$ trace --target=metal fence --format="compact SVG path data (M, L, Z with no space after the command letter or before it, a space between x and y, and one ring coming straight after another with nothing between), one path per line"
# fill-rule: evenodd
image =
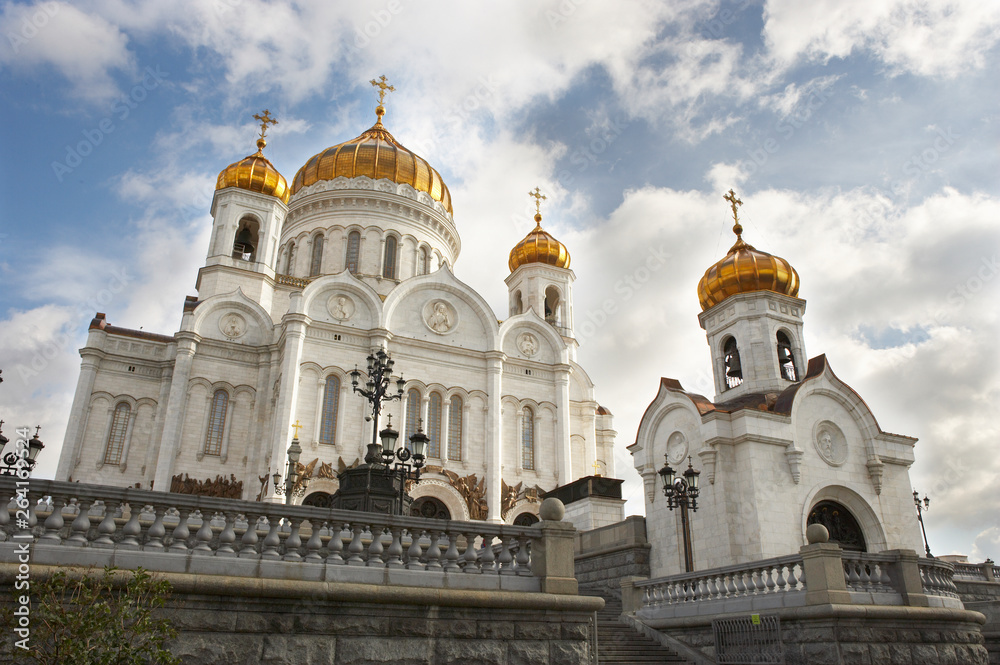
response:
M721 665L760 665L773 664L784 665L785 661L780 629L780 618L776 615L767 615L753 614L737 618L714 619L712 623L717 662Z

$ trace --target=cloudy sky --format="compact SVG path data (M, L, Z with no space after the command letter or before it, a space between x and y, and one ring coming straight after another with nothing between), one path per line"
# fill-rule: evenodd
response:
M374 96L368 80L384 73L395 86L385 123L399 140L435 165L451 188L463 249L455 272L505 315L507 250L532 227L528 190L537 185L546 193L545 224L572 251L580 358L616 419L618 476L626 478L630 512L642 511L638 480L626 449L662 375L712 397L707 344L696 319L698 278L732 243L730 214L721 195L732 186L742 198L746 241L791 261L801 275L808 354L826 353L836 373L863 395L884 430L919 437L911 480L932 502L927 525L934 552L1000 557L1000 458L997 454L1000 374L988 365L997 361L1000 224L998 94L1000 3L971 0L877 0L613 2L264 2L257 0L83 0L75 2L4 3L0 9L0 99L4 118L0 157L0 368L0 415L9 425L42 424L47 447L38 475L51 477L61 445L88 321L99 309L116 325L172 334L207 250L213 184L219 170L254 150L254 113L267 107L281 122L269 132L268 156L289 180L311 154L357 135L373 122ZM668 257L656 271L643 268L652 255ZM618 313L604 316L607 299Z

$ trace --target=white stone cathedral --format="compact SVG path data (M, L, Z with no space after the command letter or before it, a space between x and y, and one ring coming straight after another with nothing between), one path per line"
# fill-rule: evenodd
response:
M594 473L614 475L612 415L596 402L593 383L576 361L570 257L566 248L538 225L509 253L509 314L502 322L479 294L452 274L462 246L448 188L435 168L396 141L381 122L385 112L380 93L376 124L356 138L317 153L299 170L290 186L262 152L271 117L265 110L257 152L221 171L212 205L213 229L206 260L197 277L197 295L186 298L180 330L171 336L114 327L101 312L92 320L56 479L277 500L266 477L283 470L295 423L300 423L301 462L311 477L306 494L295 500L322 505L337 488L337 471L362 461L374 427L366 400L352 392L350 373L375 349L386 348L406 381L402 401L388 403L383 410L408 439L421 420L430 442L424 476L410 493L426 515L530 523L537 512L537 493Z
M635 442L628 447L643 481L653 577L724 566L795 553L805 543L806 526L814 522L823 523L843 549L877 552L889 549L923 550L908 477L916 438L883 432L862 397L834 374L824 355L806 361L802 319L807 301L798 298L799 277L788 261L756 249L744 242L737 207L742 204L731 190L726 198L733 208L737 241L724 258L708 269L697 287L702 311L698 320L708 336L716 394L713 400L684 390L676 379L662 378L656 396L641 419ZM668 507L659 472L667 462L680 479L689 466L700 474L696 511Z

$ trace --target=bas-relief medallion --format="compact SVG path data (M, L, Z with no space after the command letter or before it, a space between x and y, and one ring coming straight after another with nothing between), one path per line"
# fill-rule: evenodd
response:
M821 458L828 464L832 466L841 466L846 461L848 454L848 448L844 434L837 425L829 421L821 421L816 427L814 438L814 445Z
M680 465L687 456L688 450L688 445L684 434L676 430L668 439L666 449L667 461L672 465Z
M454 309L450 304L443 300L437 299L428 302L423 309L423 319L428 328L432 331L438 334L446 334L450 332L455 328L457 321L457 315Z
M342 294L335 294L327 300L327 308L333 318L339 321L347 321L352 317L355 310L355 305L349 296Z
M245 319L240 315L235 313L229 313L221 317L219 324L220 331L229 339L236 339L243 336L246 332L247 326Z
M525 332L520 335L517 340L517 346L520 352L525 356L530 358L538 352L538 340L533 334Z

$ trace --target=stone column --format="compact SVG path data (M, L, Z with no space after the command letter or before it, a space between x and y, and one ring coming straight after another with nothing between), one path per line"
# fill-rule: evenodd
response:
M301 359L306 331L306 315L293 312L301 301L301 293L293 293L289 313L285 318L285 347L281 367L281 387L275 411L274 438L271 443L271 463L283 476L285 472L286 450L292 438L291 426L295 421L294 413L298 397ZM270 502L281 503L284 499L275 495L273 486L269 486L269 492L266 500Z
M180 440L183 428L190 376L197 343L191 334L186 334L178 342L178 346L169 396L166 407L166 415L155 469L153 489L160 491L169 491L175 458L180 446Z
M570 422L569 375L570 369L569 365L557 366L555 374L556 396L557 440L555 441L558 472L558 485L568 484L572 479L570 428Z
M65 435L63 447L55 476L56 480L67 480L74 467L74 461L78 456L80 448L83 444L85 418L90 401L96 376L100 361L96 351L85 346L81 351L82 358L81 369Z
M486 498L488 506L487 520L495 522L502 522L501 511L502 422L501 401L503 362L503 354L499 352L487 352L487 385L488 401L486 455L487 477Z

